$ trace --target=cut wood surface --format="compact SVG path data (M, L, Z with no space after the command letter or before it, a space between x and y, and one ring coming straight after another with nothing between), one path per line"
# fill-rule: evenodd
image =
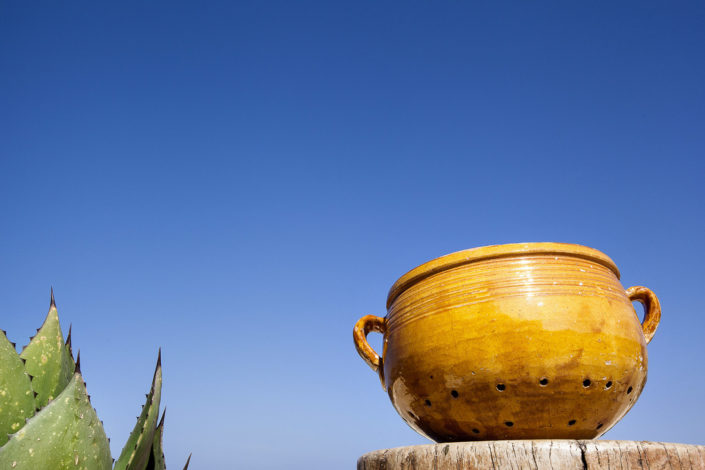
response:
M705 446L643 441L575 440L514 440L510 441L486 441L422 445L379 450L365 454L358 459L357 470L401 470L520 469L555 470L614 469L627 470L634 469L705 470Z

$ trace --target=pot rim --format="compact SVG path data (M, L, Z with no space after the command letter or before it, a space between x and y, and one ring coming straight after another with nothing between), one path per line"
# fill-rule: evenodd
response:
M601 251L583 245L553 242L529 242L527 243L520 243L484 246L455 252L431 260L409 271L398 279L389 290L387 301L387 310L391 306L394 300L405 290L412 285L430 276L452 268L482 260L528 254L565 254L594 261L608 267L620 280L620 272L613 260Z

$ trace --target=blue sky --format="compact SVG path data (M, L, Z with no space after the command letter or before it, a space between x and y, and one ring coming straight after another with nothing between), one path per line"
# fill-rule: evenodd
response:
M92 2L3 2L0 9L0 324L21 345L43 321L53 284L64 329L71 323L90 395L118 455L147 391L159 345L163 349L167 464L177 469L192 450L192 468L351 468L360 454L379 448L427 442L405 425L352 345L352 325L363 314L383 315L387 290L400 275L425 261L450 252L481 245L527 241L557 241L586 244L606 252L621 267L623 285L647 285L659 295L663 308L662 324L649 348L649 381L637 405L605 438L704 443L705 355L702 297L705 223L705 6L698 2L543 3L511 2L269 2L123 2L99 5Z

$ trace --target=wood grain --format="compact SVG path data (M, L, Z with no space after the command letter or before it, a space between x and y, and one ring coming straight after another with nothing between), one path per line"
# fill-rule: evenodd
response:
M508 441L483 441L413 446L379 450L365 454L358 459L357 470L441 470L500 469L565 470L610 469L630 470L634 469L705 470L705 446L642 441L568 440L512 440Z

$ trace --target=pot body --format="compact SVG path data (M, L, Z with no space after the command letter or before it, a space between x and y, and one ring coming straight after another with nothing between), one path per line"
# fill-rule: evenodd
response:
M423 265L400 278L390 291L387 314L382 323L369 329L384 332L384 350L377 370L396 410L413 429L436 441L508 439L583 439L596 437L607 431L630 409L642 391L647 377L647 343L658 323L658 301L652 293L628 294L619 282L619 272L607 255L583 246L550 243L538 243L487 247L451 254ZM640 323L630 300L641 300L648 306L644 327Z

